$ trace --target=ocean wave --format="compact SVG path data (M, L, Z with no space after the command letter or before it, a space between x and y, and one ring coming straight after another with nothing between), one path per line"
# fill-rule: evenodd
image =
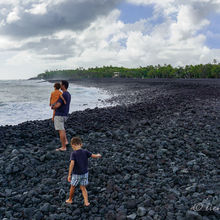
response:
M2 102L0 102L0 107L8 105L6 103Z

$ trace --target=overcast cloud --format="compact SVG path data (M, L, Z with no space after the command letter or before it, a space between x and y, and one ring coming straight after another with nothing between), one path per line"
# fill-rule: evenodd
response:
M101 15L105 15L115 7L116 7L116 3L121 2L118 0L72 0L54 1L48 0L36 2L37 1L24 1L15 1L16 3L5 5L5 3L0 5L1 9L1 19L0 34L7 35L14 38L25 38L34 36L38 35L39 36L52 34L55 32L63 30L72 30L77 31L82 30L89 26L97 17Z
M54 69L84 67L89 67L109 65L133 67L162 64L183 65L190 64L207 63L216 58L220 63L220 48L209 48L207 45L207 37L219 38L219 34L208 29L211 21L210 17L216 15L220 15L220 0L190 0L186 1L170 0L66 0L46 0L42 1L26 0L10 0L6 2L1 0L0 2L0 78L28 78L48 69ZM152 17L147 16L140 19L133 23L126 23L120 19L120 14L123 13L123 7L119 10L117 5L127 3L134 5L141 5L145 7L153 6L153 13Z

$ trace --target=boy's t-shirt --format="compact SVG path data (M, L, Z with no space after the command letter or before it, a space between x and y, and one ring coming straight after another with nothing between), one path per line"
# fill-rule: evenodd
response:
M92 153L87 150L83 149L78 149L80 150L74 151L72 152L70 158L70 160L74 160L75 161L74 166L72 173L75 174L80 175L84 174L88 172L88 158L91 157Z
M51 104L55 104L58 100L60 97L61 94L62 96L62 92L59 90L54 90L51 94Z

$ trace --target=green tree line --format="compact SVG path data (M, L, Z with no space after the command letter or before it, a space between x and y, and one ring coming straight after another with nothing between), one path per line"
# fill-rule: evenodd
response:
M220 78L220 63L216 63L212 64L187 65L184 67L173 67L170 65L166 65L160 66L162 65L152 66L152 65L144 67L134 68L117 67L109 66L98 67L85 69L81 68L66 70L56 70L46 71L38 75L36 79L44 79L48 80L53 79L72 79L95 78L110 78L114 77L129 78Z

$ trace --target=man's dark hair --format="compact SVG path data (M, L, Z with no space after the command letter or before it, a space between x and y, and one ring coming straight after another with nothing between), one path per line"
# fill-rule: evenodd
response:
M73 137L71 140L71 145L82 145L82 140L78 137Z
M54 86L56 89L60 89L60 83L55 83Z
M68 89L69 83L67 82L69 81L63 80L62 79L61 84L65 86L66 89Z

